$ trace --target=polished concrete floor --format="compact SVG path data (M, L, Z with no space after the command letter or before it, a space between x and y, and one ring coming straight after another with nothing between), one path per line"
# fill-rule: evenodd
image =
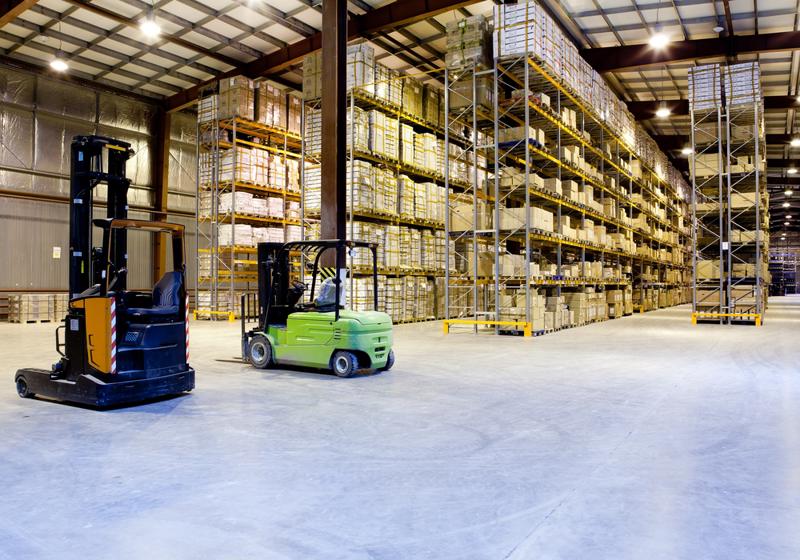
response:
M193 323L193 364L198 372L198 388L187 396L115 411L97 411L16 397L11 379L17 366L48 366L54 359L51 325L0 325L0 559L424 559L800 559L800 298L774 298L764 327L690 326L688 308L665 310L530 339L441 333L440 324L404 325L396 328L397 366L390 373L351 379L306 372L260 371L229 361L238 352L238 325Z

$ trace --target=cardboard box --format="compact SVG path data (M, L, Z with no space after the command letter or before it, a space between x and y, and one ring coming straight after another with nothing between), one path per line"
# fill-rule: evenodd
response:
M702 261L697 261L696 272L698 279L720 279L720 264L718 260L708 260Z

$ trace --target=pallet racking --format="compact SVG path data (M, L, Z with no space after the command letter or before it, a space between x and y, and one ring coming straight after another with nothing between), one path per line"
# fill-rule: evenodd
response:
M197 301L194 314L196 318L232 320L239 312L240 296L257 292L256 243L261 240L281 241L301 238L300 200L301 118L297 113L303 109L300 100L290 94L283 104L276 103L276 112L294 106L294 114L275 119L278 124L254 120L253 86L248 80L237 76L228 90L221 93L219 83L202 91L199 99L197 134L197 193L196 224L197 256L196 285ZM271 239L261 239L266 231ZM251 228L257 228L255 238ZM236 100L225 99L225 94Z
M677 173L663 165L658 171L644 161L630 140L626 140L539 57L529 52L497 57L490 68L466 65L445 70L445 99L458 99L458 107L448 106L448 129L470 129L472 136L456 142L466 150L487 155L487 180L482 183L473 164L470 185L463 189L453 188L448 214L458 213L459 200L471 199L474 206L470 227L454 230L448 220L448 235L457 242L455 254L469 265L448 276L448 318L471 318L478 322L524 319L538 333L604 318L610 309L614 316L632 313L635 302L641 311L685 302L688 283L685 187ZM460 146L452 157L448 149L448 166L459 163ZM490 90L491 95L481 94L480 87ZM477 160L466 156L466 165ZM495 333L505 328L495 324ZM508 266L510 256L516 265Z
M692 116L693 240L694 256L693 301L692 320L728 324L744 322L759 325L763 322L769 282L769 200L766 186L763 108L758 62L721 66L716 64L696 67L690 71L690 107Z

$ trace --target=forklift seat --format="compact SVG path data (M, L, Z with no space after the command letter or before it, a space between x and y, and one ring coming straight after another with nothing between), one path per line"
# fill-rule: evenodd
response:
M134 318L178 316L180 308L180 291L182 280L182 273L173 271L165 273L164 275L154 287L152 294L152 307L148 308L130 308L127 312Z

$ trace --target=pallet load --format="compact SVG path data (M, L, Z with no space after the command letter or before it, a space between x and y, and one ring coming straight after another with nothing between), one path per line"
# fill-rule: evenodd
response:
M447 51L445 57L445 63L448 68L459 68L472 65L478 68L488 67L491 57L490 48L491 34L486 18L482 15L478 15L459 20L448 22L446 28L446 43Z
M253 120L254 116L254 108L255 102L253 81L244 76L234 76L220 80L219 87L219 111L218 118L223 119L241 117L246 119Z
M68 310L68 294L42 293L24 293L22 294L8 294L8 322L16 323L62 322Z
M254 106L255 121L273 128L284 130L288 129L287 96L285 92L276 86L263 81L256 82L254 98L255 98Z
M347 46L346 91L360 91L371 96L375 95L374 50L368 43ZM323 90L322 77L322 56L320 51L305 57L303 61L303 99L312 100L320 98Z

